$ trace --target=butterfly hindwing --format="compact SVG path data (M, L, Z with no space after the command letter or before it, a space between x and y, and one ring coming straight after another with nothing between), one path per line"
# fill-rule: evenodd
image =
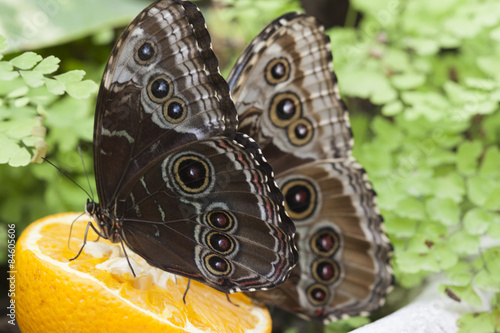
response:
M121 241L155 267L197 280L224 292L260 290L275 287L285 280L298 260L293 241L295 227L284 211L282 195L274 181L272 169L263 157L258 145L247 136L236 132L237 115L225 80L221 77L202 14L193 3L176 0L161 0L146 8L126 29L116 44L105 70L97 103L94 139L95 172L100 203L91 206L105 236L116 242Z
M264 154L275 171L277 182L284 196L286 209L297 227L296 240L299 252L299 263L285 284L270 291L253 293L249 295L278 306L307 318L324 322L355 315L366 314L380 307L393 281L392 273L389 263L391 247L383 231L382 218L376 205L375 195L363 169L351 155L353 141L347 110L339 95L336 77L332 70L330 44L322 26L314 18L302 14L290 13L282 16L271 23L255 38L237 61L228 78L240 121L239 130L252 136L261 146Z

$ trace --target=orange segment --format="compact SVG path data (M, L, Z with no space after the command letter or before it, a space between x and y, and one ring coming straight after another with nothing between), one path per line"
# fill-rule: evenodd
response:
M182 298L187 286L187 279L163 271L149 265L140 257L131 251L127 251L137 277L133 277L119 245L102 239L97 242L88 242L80 257L73 261L67 260L75 256L82 243L88 217L79 219L74 225L69 250L67 243L71 223L79 214L65 213L44 218L33 223L23 232L16 246L16 287L15 300L17 321L23 333L36 332L271 332L271 320L267 309L254 303L243 294L230 294L230 304L225 294L192 280L184 305ZM96 240L96 234L90 230L88 240Z

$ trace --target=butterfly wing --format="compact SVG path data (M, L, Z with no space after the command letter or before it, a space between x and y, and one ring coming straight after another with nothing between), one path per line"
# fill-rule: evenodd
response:
M227 84L220 74L201 12L192 3L174 0L162 0L148 7L132 22L118 41L109 59L101 86L96 113L95 134L95 166L101 213L105 221L114 221L115 239L121 238L127 246L156 267L200 281L224 292L256 290L274 287L284 281L297 261L297 254L293 244L294 225L284 212L282 195L274 182L271 169L262 156L257 144L246 136L236 133L236 113Z
M107 206L110 202L134 175L148 164L150 160L186 143L213 136L234 136L236 124L236 111L230 98L227 84L219 73L217 60L211 48L211 42L201 14L196 6L190 3L171 0L156 2L140 13L126 29L114 47L104 73L98 98L95 121L94 144L95 169L101 205Z
M330 67L332 58L329 41L322 28L314 18L295 13L286 14L269 24L251 43L236 63L228 79L240 120L239 130L255 138L275 171L278 184L284 196L287 211L296 225L299 254L299 263L286 283L272 291L252 293L253 297L269 302L310 319L325 321L371 312L380 307L393 280L389 260L391 247L383 231L382 220L375 202L375 195L364 171L351 155L353 141L346 107L340 98L335 75Z

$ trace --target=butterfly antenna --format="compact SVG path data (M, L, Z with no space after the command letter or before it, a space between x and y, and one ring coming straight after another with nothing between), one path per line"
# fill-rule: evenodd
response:
M87 181L89 189L90 189L91 197L92 202L94 202L94 193L93 193L89 178L84 161L82 152L80 146L78 146L78 149L80 157L83 167L84 171Z
M67 178L86 193L88 197L92 199L92 198L88 192L68 175L60 168L50 161L44 157L41 158L55 168L63 175Z

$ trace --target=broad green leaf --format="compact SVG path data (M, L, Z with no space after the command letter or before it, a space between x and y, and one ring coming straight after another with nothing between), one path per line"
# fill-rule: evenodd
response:
M472 255L477 253L479 246L480 246L479 237L475 235L471 235L463 230L457 231L449 237L449 244L452 249L458 254Z
M464 301L474 306L478 307L482 305L481 299L480 298L477 293L473 288L472 285L462 286L457 286L447 285L448 289L449 288L458 296Z
M56 95L60 95L64 94L66 86L64 82L58 81L54 79L45 77L44 80L45 84L47 88L51 93Z
M494 176L499 175L500 165L500 151L498 146L492 146L487 149L485 153L479 170L479 174L484 176L489 175Z
M425 210L423 202L415 198L408 197L398 202L398 210L397 214L402 217L413 219L422 220L425 216Z
M0 145L2 148L0 151L0 164L3 164L8 162L11 158L11 157L15 155L20 148L18 144L13 140L7 137L7 136L0 132Z
M414 89L424 84L426 78L425 75L423 75L419 73L413 73L409 72L404 74L396 75L392 76L391 79L392 82L395 87L400 90L405 90Z
M478 272L476 276L474 278L474 284L475 286L485 290L494 291L499 291L500 287L500 274L494 273L496 272L492 272L485 270L481 270L483 271Z
M496 188L498 188L498 184L491 181L491 178L483 176L472 176L467 179L467 196L471 202L479 206L483 206Z
M21 108L27 106L30 101L31 100L27 97L20 97L22 98L15 99L13 103L13 105L17 108Z
M89 36L104 29L123 27L127 24L142 10L152 2L131 0L87 0L83 1L73 0L42 1L36 0L3 0L2 7L3 16L0 22L0 29L9 41L9 53L24 49L37 49L49 46L58 45L84 37Z
M33 71L20 71L21 75L27 84L32 87L38 87L44 84L44 78L42 73L41 72Z
M459 259L457 254L447 245L441 244L435 246L431 249L431 253L439 264L441 268L441 269L445 270L452 267L457 263Z
M14 66L22 70L28 70L32 68L39 62L43 59L42 58L41 56L33 52L26 52L10 60L10 63Z
M66 91L68 94L74 98L80 99L89 97L93 93L97 92L98 87L96 83L90 80L83 80L85 81L68 83L66 85Z
M439 45L437 41L437 40L428 39L422 38L408 38L404 41L406 42L406 46L416 51L416 53L422 56L428 56L436 54L439 49Z
M30 153L24 148L20 148L10 159L9 161L9 165L13 167L25 166L26 165L30 163L31 157Z
M475 235L480 235L485 233L493 222L494 220L494 216L486 211L480 208L473 208L466 212L464 216L464 224L465 228L470 234Z
M438 221L444 225L457 225L460 221L460 208L455 201L449 198L439 199L441 198L432 198L426 201L426 208L428 216L433 220Z
M466 314L461 317L458 321L459 331L456 333L485 333L500 332L500 311L497 307L490 312L472 313Z
M458 171L465 175L469 175L475 172L478 164L478 159L481 154L483 150L482 143L479 141L466 141L458 147L457 154L457 167Z
M29 88L26 86L21 86L21 87L14 89L5 97L13 99L24 96L29 92Z
M59 67L60 59L56 57L52 56L49 56L41 61L34 69L34 70L43 74L50 74L56 71Z
M410 219L394 216L390 216L390 217L386 214L384 214L384 222L385 228L388 233L396 235L399 237L410 237L415 233L417 229L418 221Z
M473 278L472 270L468 263L463 262L459 262L459 263L446 271L446 275L450 282L456 285L464 286L470 284Z
M9 62L4 61L0 61L0 80L8 81L13 79L19 76L19 72L15 71L13 65Z
M7 47L8 45L7 40L4 36L0 35L0 51L4 51ZM1 60L1 56L0 54L0 58Z
M435 179L434 188L434 193L437 198L448 198L452 199L455 203L460 203L465 193L465 183L462 177L456 173L452 173L444 177L440 177Z
M500 209L500 182L498 181L494 183L494 187L491 191L490 195L489 196L486 200L483 208L493 211L499 211Z
M382 114L389 117L394 116L401 113L403 111L404 107L401 101L397 100L395 101L394 101L384 105L381 110Z
M55 79L65 84L77 82L81 81L85 75L85 71L81 70L73 70L65 73L54 76Z
M467 77L466 79L465 77L465 85L469 87L488 91L492 91L495 88L497 88L497 84L494 80L478 78Z

